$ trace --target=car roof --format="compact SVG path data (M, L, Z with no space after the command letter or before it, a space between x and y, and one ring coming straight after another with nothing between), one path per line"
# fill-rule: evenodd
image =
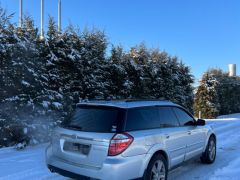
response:
M77 106L81 106L85 105L90 106L106 106L110 107L125 108L125 109L128 108L146 107L155 106L176 106L181 107L181 106L170 101L166 100L89 100L91 101L82 102L78 103Z

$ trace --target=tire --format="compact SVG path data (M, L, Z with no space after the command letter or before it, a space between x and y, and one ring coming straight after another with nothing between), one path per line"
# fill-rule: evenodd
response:
M206 149L201 158L201 162L207 164L211 164L215 161L216 157L216 140L214 136L210 136L207 147L206 148Z
M168 168L167 164L168 164L166 159L163 155L159 154L157 154L153 156L149 163L147 168L145 172L144 178L142 179L147 180L167 180L168 174Z

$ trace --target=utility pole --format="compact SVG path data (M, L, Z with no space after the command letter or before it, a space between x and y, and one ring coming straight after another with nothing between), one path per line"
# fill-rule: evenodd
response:
M22 2L23 4L22 0L19 0L19 27L22 28L23 21L22 14L23 5Z
M61 30L61 0L58 0L58 31L60 34Z
M44 0L41 0L41 29L40 38L43 39L44 39Z

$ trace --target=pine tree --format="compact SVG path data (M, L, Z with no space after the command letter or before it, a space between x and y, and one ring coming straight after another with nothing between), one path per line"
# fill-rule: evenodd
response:
M218 93L219 100L220 106L219 113L222 115L230 114L235 113L239 113L240 111L240 81L239 77L229 77L227 73L223 73L219 78L220 83L216 90Z
M0 6L0 66L1 64L0 74L2 78L0 78L0 102L6 97L8 96L7 88L6 87L10 82L8 75L9 71L8 69L10 65L8 64L10 64L8 60L10 56L10 54L11 48L14 43L15 39L13 37L13 27L11 23L10 22L12 15L8 15L6 11L2 8Z
M130 92L132 88L130 82L129 84L128 76L127 72L124 66L125 59L126 55L124 52L122 47L118 46L114 47L113 47L111 51L111 56L109 59L109 64L107 70L110 74L110 75L107 80L110 84L109 89L110 97L112 97L114 99L128 99L126 98L130 97Z
M219 83L218 79L216 75L218 74L222 74L222 72L221 70L217 70L211 69L204 73L204 74L201 81L196 93L195 97L194 106L194 111L197 116L197 114L200 110L203 118L214 118L218 116L219 114L220 105L219 102L219 97L217 92L216 89L219 84Z
M108 97L109 93L108 91L109 87L109 82L105 81L109 77L109 73L106 70L106 65L105 54L107 46L107 42L105 34L102 32L93 30L92 32L86 30L83 34L82 36L83 44L82 54L81 55L84 68L83 71L84 76L83 79L83 88L84 95L83 93L83 98L90 98L88 99L100 98L100 99Z
M240 94L239 96L240 90L240 82L239 77L229 77L228 74L219 69L210 69L204 74L199 87L198 86L197 92L195 96L194 109L196 115L198 111L202 111L202 114L204 118L213 118L217 116L218 115L222 115L240 112Z
M4 62L1 67L3 70L3 79L1 87L3 88L3 98L0 113L2 118L7 119L4 129L9 132L6 134L11 134L11 139L7 138L6 142L16 142L23 141L23 136L19 136L23 131L23 127L31 124L33 119L38 116L35 110L36 108L35 104L36 104L35 98L40 97L42 92L42 85L39 78L39 69L41 69L42 64L37 60L38 54L36 47L37 31L33 24L33 21L29 18L24 18L24 28L20 30L12 25L10 24L7 29L7 39L5 39L7 56L5 57Z

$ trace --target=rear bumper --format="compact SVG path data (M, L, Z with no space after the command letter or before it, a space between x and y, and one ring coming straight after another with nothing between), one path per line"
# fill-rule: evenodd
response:
M120 157L122 156L114 157L108 157L103 164L101 168L97 168L85 166L77 165L57 157L53 155L51 146L49 146L46 150L46 162L48 167L55 172L56 172L64 176L65 176L78 179L84 179L88 177L96 179L113 180L134 179L142 177L144 173L145 168L143 168L144 164L144 159L146 159L146 155L141 155L130 157Z

